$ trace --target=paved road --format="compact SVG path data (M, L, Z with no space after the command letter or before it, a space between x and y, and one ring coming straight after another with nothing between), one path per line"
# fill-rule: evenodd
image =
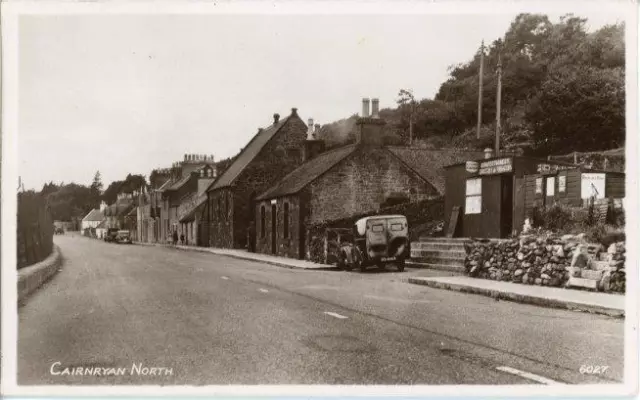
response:
M367 273L332 271L300 271L204 253L195 253L165 248L105 243L67 234L55 238L65 257L63 270L19 308L18 383L22 385L43 384L419 384L537 384L545 378L564 383L621 382L623 374L623 320L494 300L480 296L446 291L404 283L405 277L426 273L422 271ZM600 377L578 373L581 365L606 365L610 368ZM85 375L63 375L80 367Z

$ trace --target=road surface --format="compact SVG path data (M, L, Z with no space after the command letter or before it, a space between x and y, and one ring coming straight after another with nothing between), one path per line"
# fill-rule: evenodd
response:
M54 237L64 256L63 269L19 307L18 385L72 384L185 385L242 384L484 384L622 383L624 320L607 317L494 300L486 297L407 284L405 278L430 272L412 269L399 273L290 270L266 264L203 253L137 245L118 245L69 234ZM580 374L580 366L608 366L605 374Z

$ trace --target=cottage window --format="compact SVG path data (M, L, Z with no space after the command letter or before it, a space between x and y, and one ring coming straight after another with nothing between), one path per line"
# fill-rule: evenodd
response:
M560 175L558 178L558 192L561 193L565 193L566 191L566 176L564 175Z
M229 200L230 194L226 194L228 195L225 195L225 217L228 217L229 213Z
M535 194L542 194L542 178L540 177L538 178L536 178L536 185Z
M218 196L217 203L217 213L219 218L221 219L222 217L222 199L219 197Z
M547 177L546 180L546 195L547 197L551 197L555 195L555 177Z
M467 179L466 184L466 193L465 210L465 214L477 214L481 213L482 203L482 178L474 178L472 179Z
M212 177L212 169L207 169L207 177L210 177L208 178Z
M200 170L200 177L204 177L205 170L204 172L204 170Z
M265 236L265 205L261 206L260 226L261 232L261 238L264 238Z
M284 203L284 218L283 235L285 239L289 238L289 203Z

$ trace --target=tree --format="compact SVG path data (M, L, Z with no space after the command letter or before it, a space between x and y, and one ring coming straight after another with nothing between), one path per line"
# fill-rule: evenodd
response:
M401 131L405 131L405 121L409 120L408 121L408 141L411 146L413 139L413 131L414 117L416 109L416 102L412 90L400 89L398 94L398 98L396 101L403 116L401 120Z
M535 151L539 154L561 154L576 151L592 151L620 147L624 145L625 137L625 75L622 68L602 69L585 66L563 68L549 76L542 86L539 94L528 107L526 118L533 128Z
M96 171L92 183L90 187L92 200L92 204L97 207L99 205L102 192L103 186L101 179L101 175L99 171Z

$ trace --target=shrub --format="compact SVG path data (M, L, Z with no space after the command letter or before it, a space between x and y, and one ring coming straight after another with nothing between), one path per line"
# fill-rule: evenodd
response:
M598 223L593 226L589 227L585 232L585 239L588 241L602 244L603 246L608 247L612 244L621 241L625 241L626 236L624 230L614 226Z

